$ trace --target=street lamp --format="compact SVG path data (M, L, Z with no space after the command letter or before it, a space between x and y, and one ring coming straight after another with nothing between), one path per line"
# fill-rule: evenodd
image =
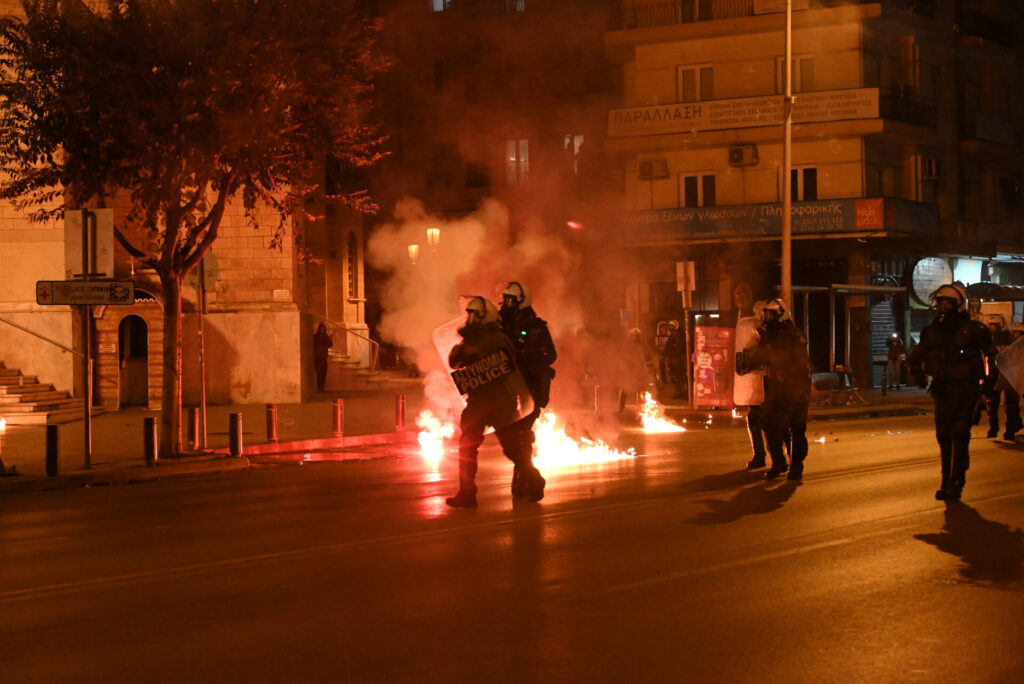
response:
M420 248L418 244L408 244L408 252L409 258L413 265L417 263Z
M428 228L426 232L427 232L427 242L429 247L431 251L436 251L439 243L440 229L438 228Z
M792 104L792 0L786 0L785 31L785 63L784 67L785 79L783 138L783 184L781 250L781 281L780 294L788 309L792 312L792 231L791 224L792 162L791 158Z

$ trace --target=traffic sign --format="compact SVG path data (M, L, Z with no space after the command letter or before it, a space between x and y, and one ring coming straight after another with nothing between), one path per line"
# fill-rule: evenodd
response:
M39 305L130 305L134 303L134 285L132 281L95 280L91 281L79 280L75 281L36 281L36 300Z

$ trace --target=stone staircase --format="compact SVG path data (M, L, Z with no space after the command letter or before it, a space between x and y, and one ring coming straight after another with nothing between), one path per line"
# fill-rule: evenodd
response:
M36 377L23 375L19 369L9 369L0 361L0 417L5 418L8 425L41 425L49 423L59 423L82 418L84 407L81 399L74 399L66 392L56 390L52 385L40 383Z
M359 361L351 359L344 354L330 350L328 360L328 369L326 381L326 388L327 392L370 390L379 390L391 387L416 386L422 384L422 379L418 377L411 377L405 372L393 370L371 370L363 367Z

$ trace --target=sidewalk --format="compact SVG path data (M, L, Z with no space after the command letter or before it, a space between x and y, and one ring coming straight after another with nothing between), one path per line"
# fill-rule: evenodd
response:
M0 458L8 469L14 466L16 475L0 476L0 493L116 484L175 476L246 469L263 460L268 453L287 451L300 452L328 449L351 452L352 458L366 458L377 448L416 441L415 420L422 402L422 390L418 383L408 383L384 389L323 394L307 404L277 404L278 444L269 446L267 435L267 409L265 404L207 406L207 449L177 457L160 459L151 467L144 460L144 419L151 417L159 423L159 412L138 408L93 415L91 467L85 468L83 420L59 424L59 464L57 476L46 475L46 426L9 426L0 438ZM229 429L231 413L242 413L243 457L229 455ZM343 398L344 437L334 437L334 399ZM405 396L405 431L396 431L396 396ZM183 439L188 449L187 415L183 417Z
M423 403L422 388L415 382L383 389L323 395L308 403L278 405L278 442L272 445L267 438L267 410L265 404L208 406L207 450L161 459L154 466L147 466L144 459L144 419L151 416L159 422L159 413L138 408L98 414L92 419L92 448L91 469L84 468L84 428L81 420L59 425L59 467L57 476L46 476L46 430L44 426L9 426L0 439L0 457L7 468L16 467L17 475L0 477L0 494L125 483L168 477L246 469L262 463L317 459L328 451L332 460L343 458L368 458L393 454L395 445L415 444L417 430L414 422ZM811 405L809 420L835 420L887 415L909 415L931 412L932 401L924 389L891 390L883 397L880 390L861 390L860 395L867 403L854 402L840 406ZM229 425L231 413L242 413L243 456L233 458L229 453ZM661 399L669 418L677 419L692 414L707 415L709 408L692 409L672 398ZM334 399L343 398L344 437L334 437ZM405 397L405 431L396 430L396 396ZM187 415L183 421L183 438L187 441Z

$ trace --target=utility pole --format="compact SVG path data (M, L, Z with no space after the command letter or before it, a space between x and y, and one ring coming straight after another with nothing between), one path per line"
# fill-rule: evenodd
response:
M792 228L791 224L792 164L791 154L792 142L791 138L792 128L792 0L786 0L784 77L785 89L783 105L784 120L783 125L783 179L781 253L781 281L780 294L788 310L792 312Z

